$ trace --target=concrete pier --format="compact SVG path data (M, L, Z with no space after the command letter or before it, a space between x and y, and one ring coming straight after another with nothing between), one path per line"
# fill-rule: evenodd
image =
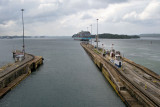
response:
M84 43L81 43L81 45L85 50L91 58L93 61L102 72L102 73L111 85L115 91L120 97L124 103L128 106L137 107L141 106L152 107L159 107L160 105L160 76L147 68L143 66L139 65L128 59L124 58L122 58L122 67L118 67L113 64L109 59L109 56L104 56L98 51L92 45Z
M25 59L21 61L16 62L8 66L0 68L0 98L1 98L8 92L18 84L24 79L33 71L37 69L42 63L43 65L43 58L40 56L36 56L29 54L25 53ZM14 55L16 53L13 53L13 57Z

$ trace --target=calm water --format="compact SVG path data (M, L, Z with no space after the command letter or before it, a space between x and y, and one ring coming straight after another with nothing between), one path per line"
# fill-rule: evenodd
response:
M78 41L75 41L69 38L63 39L54 39L28 39L24 42L26 42L26 52L31 53L36 55L40 55L44 57L44 65L39 68L39 69L24 80L16 87L0 100L0 107L122 107L126 106L123 103L114 91L110 85L105 79L80 45ZM13 62L12 55L11 53L13 49L21 49L22 39L14 39L12 40L0 40L0 66L4 65L10 62Z

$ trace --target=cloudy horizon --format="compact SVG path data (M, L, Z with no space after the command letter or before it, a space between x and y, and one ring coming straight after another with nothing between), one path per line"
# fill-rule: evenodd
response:
M76 33L82 30L86 31L88 27L89 32L91 28L90 26L92 23L92 33L96 35L96 19L99 18L99 33L127 34L131 35L136 34L160 33L160 1L158 0L101 0L1 0L0 3L0 36L11 35L9 36L15 35L22 36L22 28L21 9L24 8L24 12L25 34L27 36L71 36Z

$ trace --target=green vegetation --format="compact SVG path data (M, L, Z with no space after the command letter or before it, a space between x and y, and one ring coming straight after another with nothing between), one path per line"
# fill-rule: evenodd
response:
M135 35L129 35L131 36L127 35L121 35L115 34L103 33L105 34L99 34L99 36L98 34L99 38L113 39L128 39L137 38L141 38L139 36ZM91 35L91 38L95 38L96 35Z

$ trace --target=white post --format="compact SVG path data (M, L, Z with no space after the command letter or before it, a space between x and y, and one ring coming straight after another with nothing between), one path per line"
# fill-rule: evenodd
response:
M22 13L22 19L23 31L23 51L22 49L24 56L24 60L25 58L25 50L24 37L24 24L23 13L24 9L21 9Z
M92 24L90 25L91 27L91 36L92 34ZM92 37L91 39L91 46L92 44Z
M97 19L97 34L96 38L97 44L97 50L98 48L98 20L100 19Z

